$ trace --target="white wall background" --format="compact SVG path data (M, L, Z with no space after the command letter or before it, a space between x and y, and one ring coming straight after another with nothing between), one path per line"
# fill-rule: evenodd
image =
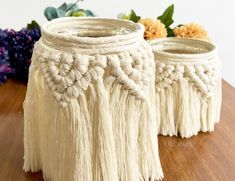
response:
M176 0L111 0L84 0L83 2L79 3L81 7L90 9L96 12L96 14L102 17L116 17L119 12L127 12L131 9L133 9L143 17L156 17L169 5L173 3L175 4L175 13L174 17L176 25L180 23L195 22L199 23L205 27L214 43L217 45L223 65L223 78L235 87L235 25L234 21L235 17L235 0ZM0 28L9 28L20 29L33 19L37 21L41 24L47 21L46 20L43 14L43 10L48 6L58 6L64 2L73 2L76 0L4 0L0 0Z

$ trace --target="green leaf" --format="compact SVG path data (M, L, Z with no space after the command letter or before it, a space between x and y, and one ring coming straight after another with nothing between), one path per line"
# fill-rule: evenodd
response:
M57 12L57 16L58 18L61 17L65 17L65 13L67 13L65 11L58 8L56 11Z
M34 20L32 20L31 23L27 24L27 29L31 30L35 28L40 28L39 24Z
M184 25L185 24L180 24L175 27L180 27Z
M77 6L77 1L76 3L69 3L67 6L66 12L70 10L78 10L79 8L78 4Z
M172 30L169 26L167 29L167 37L175 37L175 35L173 29Z
M90 10L86 10L84 11L86 15L87 16L94 17L95 16L93 12Z
M44 11L44 15L47 19L47 20L51 21L53 19L58 18L57 9L53 7L47 7Z
M141 19L141 17L136 15L135 11L133 10L131 10L130 16L130 20L136 23Z
M66 12L65 15L67 17L72 16L72 14L74 11L75 10L70 10Z
M165 10L161 16L157 17L157 19L158 19L164 24L165 24L166 27L168 27L175 21L171 18L173 17L174 9L174 4L171 5Z
M65 11L66 11L68 5L66 4L68 3L63 3L62 5L57 8L58 9Z
M131 12L127 14L123 13L120 13L118 16L119 19L123 19L132 21L136 23L141 19L141 17L136 15L135 11L133 10L131 10Z
M68 16L94 16L94 13L92 11L88 10L86 10L80 9L78 5L77 6L78 1L78 0L74 3L68 3L70 4L64 3L57 8L52 7L48 7L44 10L44 14L45 16L49 21L56 18Z

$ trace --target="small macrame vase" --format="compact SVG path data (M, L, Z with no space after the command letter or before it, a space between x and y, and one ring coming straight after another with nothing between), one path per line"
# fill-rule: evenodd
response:
M159 122L158 129L159 134L172 136L175 135L179 135L187 138L197 134L200 131L205 132L214 130L215 123L219 122L221 102L221 83L220 62L216 52L216 48L210 43L198 40L174 38L158 39L150 43L152 46L155 58L156 66L156 92L157 122Z
M157 138L157 127L155 109L155 68L154 57L150 46L144 41L143 36L144 29L141 25L122 20L91 18L62 18L51 21L42 27L42 37L35 45L30 69L28 86L24 106L24 170L33 172L42 170L44 179L54 181L123 181L152 180L161 179L163 175L159 160Z

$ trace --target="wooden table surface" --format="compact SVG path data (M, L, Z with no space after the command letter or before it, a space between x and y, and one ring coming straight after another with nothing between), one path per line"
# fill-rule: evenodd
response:
M189 139L182 139L175 137L171 137L159 136L159 144L160 158L164 173L164 181L235 181L235 89L224 81L223 84L223 98L221 118L221 122L216 127L214 132L210 133L202 133ZM24 173L22 169L23 163L23 112L22 105L26 91L26 85L9 79L5 84L0 86L0 181L42 181L42 173Z

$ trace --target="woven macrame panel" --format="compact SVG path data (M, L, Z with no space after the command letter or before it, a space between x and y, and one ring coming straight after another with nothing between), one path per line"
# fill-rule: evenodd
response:
M159 92L165 88L172 85L173 82L175 82L179 81L183 79L192 84L197 89L199 93L206 97L210 97L211 93L214 89L215 85L219 84L218 83L218 78L220 75L219 61L216 59L214 59L210 61L205 63L190 64L178 63L173 63L170 61L166 63L167 62L162 62L156 61L156 91Z
M62 52L53 48L44 46L42 42L38 42L35 46L33 57L33 64L40 67L43 73L45 79L54 96L62 106L66 106L70 100L79 96L81 92L86 91L89 85L95 82L99 78L103 79L106 71L110 70L107 76L115 76L118 82L122 84L124 88L128 90L139 99L146 99L146 90L149 86L149 81L154 71L154 64L153 55L150 47L144 41L138 46L128 50L116 53L92 55L88 55L77 52Z

